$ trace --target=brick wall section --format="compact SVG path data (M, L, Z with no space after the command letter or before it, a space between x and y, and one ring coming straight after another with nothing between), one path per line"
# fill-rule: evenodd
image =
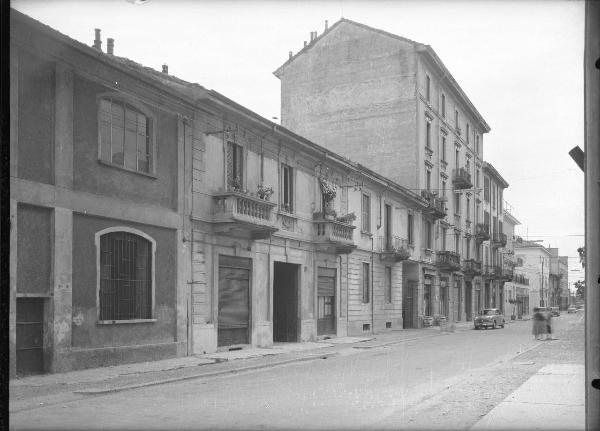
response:
M415 55L411 44L387 37L348 23L341 23L313 47L295 59L293 65L284 69L280 77L282 93L282 125L313 141L379 172L409 187L415 183L416 146L414 146L416 125L416 64Z

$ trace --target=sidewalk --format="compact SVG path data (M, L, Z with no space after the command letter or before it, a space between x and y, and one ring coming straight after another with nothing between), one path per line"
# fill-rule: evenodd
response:
M532 429L547 430L551 429L560 430L585 430L585 415L584 366L577 364L552 364L545 366L493 409L470 429L474 431L487 430L515 430Z
M443 336L446 332L468 330L472 329L472 322L460 322L454 326L399 330L365 337L335 337L312 342L294 343L276 343L272 346L261 348L250 348L148 362L112 366L61 373L31 376L11 380L9 385L10 397L10 411L19 411L46 405L66 402L90 395L97 395L143 387L197 378L204 378L277 366L295 362L323 359L336 355L343 351L376 348L436 336Z

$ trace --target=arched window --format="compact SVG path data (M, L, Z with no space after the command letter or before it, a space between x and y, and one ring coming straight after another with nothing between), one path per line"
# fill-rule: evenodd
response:
M99 156L102 161L128 169L146 173L153 173L153 163L152 122L151 118L132 105L111 97L105 97L99 100Z
M150 238L139 235L132 229L120 230L109 229L98 233L96 242L99 253L98 321L110 321L148 319L152 319L154 297L153 299L154 258L155 244Z

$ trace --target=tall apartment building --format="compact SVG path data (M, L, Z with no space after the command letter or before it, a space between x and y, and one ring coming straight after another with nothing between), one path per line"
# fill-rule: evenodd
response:
M444 316L453 320L471 319L473 311L486 303L493 304L491 291L483 300L479 298L483 283L481 276L482 242L489 239L485 233L481 189L483 185L483 136L490 128L431 47L411 40L346 19L342 19L318 37L313 32L309 43L274 72L281 82L281 111L282 125L346 157L350 157L429 199L434 207L441 200L447 214L432 212L432 216L423 220L424 259L420 265L419 289L425 299L419 312L424 316Z
M507 236L507 241L502 258L502 275L505 280L504 287L504 302L502 306L505 316L516 319L528 315L529 303L529 279L521 270L523 263L522 258L517 258L515 254L515 244L522 240L515 235L515 226L521 224L511 212L505 202L503 210L503 233Z
M484 272L484 303L486 307L497 308L502 308L504 303L504 282L510 279L510 269L505 267L505 256L511 252L506 249L507 241L507 236L504 232L503 190L509 185L490 163L484 162L483 169L483 202L477 201L477 205L481 204L483 211L483 221L484 227L489 233L489 239L482 244Z

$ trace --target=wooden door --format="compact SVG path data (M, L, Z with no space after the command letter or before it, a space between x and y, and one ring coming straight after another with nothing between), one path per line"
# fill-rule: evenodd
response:
M250 318L249 297L249 291L250 269L251 262L249 259L237 258L226 256L220 256L219 261L219 283L218 306L218 346L226 346L238 344L249 344L249 322Z
M336 269L320 268L318 270L318 284L317 288L318 306L317 335L336 334L335 317L335 310L336 306L335 295Z

